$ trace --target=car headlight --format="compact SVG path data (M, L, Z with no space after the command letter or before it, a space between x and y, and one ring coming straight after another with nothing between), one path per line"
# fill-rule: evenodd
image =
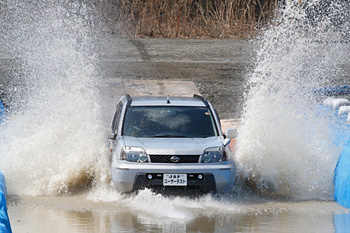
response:
M143 148L137 147L123 147L121 151L121 155L120 158L121 160L125 160L131 162L139 162L143 163L148 161L148 157L145 150Z
M224 161L226 161L226 155L225 151L223 147L210 147L212 148L207 148L204 152L202 156L202 158L201 162L204 163L214 163Z

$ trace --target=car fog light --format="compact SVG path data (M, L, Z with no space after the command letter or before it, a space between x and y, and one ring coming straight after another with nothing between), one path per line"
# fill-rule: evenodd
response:
M198 176L198 180L199 178L201 180L203 177L200 173Z
M150 180L154 177L150 174L147 175L149 176L147 176L149 180Z

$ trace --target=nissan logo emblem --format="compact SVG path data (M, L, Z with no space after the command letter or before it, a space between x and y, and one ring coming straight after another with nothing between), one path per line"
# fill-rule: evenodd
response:
M173 162L176 163L180 160L179 157L175 156L173 156L169 159Z

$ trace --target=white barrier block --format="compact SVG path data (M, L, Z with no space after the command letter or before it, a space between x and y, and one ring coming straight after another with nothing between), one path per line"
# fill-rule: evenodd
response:
M324 105L331 108L336 109L337 109L342 106L348 106L350 105L350 101L347 99L341 99L343 98L336 99L338 98L334 98L330 97L332 98L328 98L323 101L323 105Z
M350 106L341 106L338 111L338 113L339 115L344 114L348 114L350 111Z

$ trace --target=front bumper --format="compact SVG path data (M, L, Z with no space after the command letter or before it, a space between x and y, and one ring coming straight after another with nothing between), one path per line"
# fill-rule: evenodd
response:
M229 192L233 186L235 171L234 166L226 162L223 164L211 164L209 165L199 164L143 164L126 162L122 161L121 163L115 166L112 165L112 177L114 185L119 192L130 192L144 188L159 189L172 189L176 188L184 190L197 190L205 192ZM188 181L187 186L183 187L174 186L168 187L163 187L163 174L187 174ZM147 177L148 174L152 174L154 178L150 180ZM202 174L203 178L198 180L198 174Z

